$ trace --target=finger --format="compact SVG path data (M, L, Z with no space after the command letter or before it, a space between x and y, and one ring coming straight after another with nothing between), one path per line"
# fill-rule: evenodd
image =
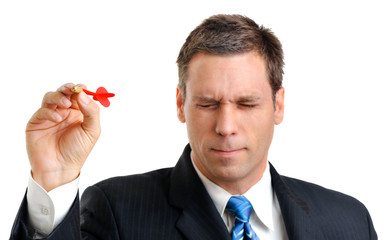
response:
M62 108L67 108L71 107L72 104L69 97L65 95L61 92L49 92L45 94L45 95L42 102L42 107L45 108L56 109L57 107Z
M75 86L75 84L71 83L67 83L58 88L56 92L49 92L44 96L42 104L42 107L47 107L53 109L58 108L56 107L63 108L68 108L72 106L73 108L78 109L77 102L75 101L71 101L72 95L75 95L74 94L71 90L73 86ZM79 86L85 89L87 87L83 84L78 84L77 86Z
M56 109L57 107L66 108L71 107L71 103L67 102L70 101L70 97L65 96L69 96L73 93L71 91L67 91L75 84L71 83L67 83L58 88L56 92L47 92L43 98L42 105L43 108L49 107L47 108Z
M63 85L57 89L57 92L60 92L66 95L71 95L74 93L71 90L74 85L75 87L75 84L71 83L67 83Z
M39 123L39 122L47 120L50 121L57 123L61 122L64 118L63 116L62 116L56 111L52 109L48 108L40 108L39 110L35 112L30 121L32 123Z
M83 116L83 120L82 127L93 140L96 141L99 136L101 131L100 126L100 110L98 104L93 101L83 92L80 93L75 95L74 94L73 98L77 103L79 107L79 110L82 112Z
M87 89L86 85L82 84L76 84L76 85L72 83L67 83L63 85L57 89L57 92L60 92L68 96L70 96L74 94L75 94L72 90L73 85L74 86L78 86L84 89Z
M71 96L71 100L72 104L71 108L79 110L79 108L77 100L76 100L77 98L72 97L75 96L83 90L81 89L87 89L86 85L82 84L79 84L75 85L68 85L64 87L72 89L71 90L72 95ZM73 89L74 86L76 86L80 87L80 92L75 92Z

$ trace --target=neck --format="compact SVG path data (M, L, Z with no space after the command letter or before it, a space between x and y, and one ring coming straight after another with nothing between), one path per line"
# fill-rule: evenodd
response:
M264 162L259 165L261 166L258 166L256 170L257 170L256 173L251 176L247 177L243 179L239 179L235 181L230 179L228 180L213 182L224 189L228 192L233 195L241 195L245 194L248 190L260 181L265 171L267 165L267 161L264 161Z
M266 169L267 165L267 158L256 166L255 165L255 170L251 172L245 176L233 177L215 177L211 174L209 174L199 161L196 161L192 153L192 160L194 164L196 169L205 177L209 180L225 190L232 195L242 195L248 191L249 189L260 181Z

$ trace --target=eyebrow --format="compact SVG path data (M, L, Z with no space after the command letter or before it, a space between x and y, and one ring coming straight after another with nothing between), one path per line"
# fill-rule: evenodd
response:
M260 98L262 97L255 96L242 96L238 98L237 101L238 102L256 102L262 99Z
M193 99L194 102L201 102L205 103L212 102L217 102L217 100L215 100L215 99L211 97L199 96L194 96Z

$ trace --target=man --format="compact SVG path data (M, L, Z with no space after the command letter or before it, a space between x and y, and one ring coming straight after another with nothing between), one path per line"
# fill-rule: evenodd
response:
M189 142L175 167L137 175L108 179L88 188L83 194L80 205L76 191L76 182L82 166L100 134L98 106L82 93L74 95L70 90L72 84L65 85L56 92L46 94L42 106L31 119L27 126L27 148L32 170L32 178L12 231L11 239L31 239L35 236L50 239L242 239L377 239L369 213L361 203L351 197L312 184L281 176L267 161L275 125L283 121L284 105L284 91L282 87L283 55L281 44L271 31L255 24L251 19L237 15L216 15L207 19L190 34L178 56L179 80L176 99L178 119L187 125Z

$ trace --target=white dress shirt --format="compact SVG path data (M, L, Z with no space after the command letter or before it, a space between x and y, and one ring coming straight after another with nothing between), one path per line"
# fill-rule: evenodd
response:
M53 230L65 217L72 205L77 195L79 178L78 178L71 182L56 188L48 192L42 187L30 176L27 193L27 206L29 218L29 222L35 230L34 238L43 238L49 235Z
M247 192L243 194L250 202L253 207L253 210L250 217L250 223L252 228L261 240L286 240L288 239L280 208L277 198L272 188L270 170L270 166L268 163L267 166L262 177L259 182L250 188ZM201 173L194 163L194 161L192 161L194 167L209 194L228 229L231 233L235 221L233 215L226 210L225 209L228 201L232 195L222 188L211 181Z
M49 235L58 224L62 221L72 205L77 194L79 178L69 183L47 192L37 183L30 177L27 194L29 222L36 231L34 238L43 238ZM251 203L253 207L253 211L250 217L250 223L253 229L261 240L269 239L270 240L286 240L288 239L280 209L278 201L271 185L270 167L268 163L264 173L260 181L247 191L244 195ZM202 174L192 161L194 167L199 177L203 183L228 229L230 233L235 222L233 216L225 210L228 201L232 195L225 190L209 180Z

